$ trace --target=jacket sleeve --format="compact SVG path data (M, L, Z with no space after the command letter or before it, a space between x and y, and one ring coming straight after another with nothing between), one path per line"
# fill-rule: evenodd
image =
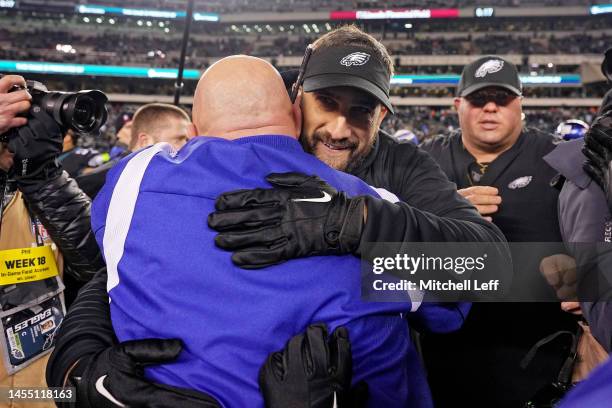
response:
M393 192L403 201L396 203L373 198L367 198L367 221L364 227L362 242L496 242L500 242L503 250L510 256L505 237L496 226L482 218L471 204L457 193L455 184L449 181L438 165L428 153L420 149L416 149L412 156L403 160L413 163L402 175Z
M107 273L105 268L99 272L83 287L63 321L56 339L56 344L47 364L46 375L47 384L51 387L63 387L66 374L77 361L94 355L101 351L118 343L111 322L109 300L106 290Z
M62 172L48 179L38 179L34 180L24 179L18 180L18 187L22 193L31 212L39 218L62 253L65 260L64 272L81 281L87 281L92 278L94 274L105 267L104 262L90 225L90 215L91 201L79 188L74 180L68 177L67 172Z

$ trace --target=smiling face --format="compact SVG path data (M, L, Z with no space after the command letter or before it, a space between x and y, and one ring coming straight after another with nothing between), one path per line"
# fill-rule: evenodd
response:
M360 165L370 151L378 133L379 127L387 112L386 108L380 104L376 98L365 92L351 87L333 87L316 91L304 93L302 101L303 125L300 139L304 149L335 169L348 172L353 170Z
M493 153L500 153L511 147L517 141L522 129L522 110L520 98L515 96L501 102L501 98L495 98L497 88L484 88L483 93L491 96L475 104L469 101L471 95L455 99L455 106L457 110L464 143L469 150L474 149L484 152Z

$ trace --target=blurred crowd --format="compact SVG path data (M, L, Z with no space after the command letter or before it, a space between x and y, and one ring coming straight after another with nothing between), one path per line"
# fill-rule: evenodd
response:
M158 67L176 67L179 61L181 42L180 36L159 37L112 31L104 32L102 42L100 36L66 30L50 31L38 28L16 33L3 27L0 31L0 38L10 38L10 45L0 48L0 59L122 65L148 65ZM459 55L502 54L600 54L612 40L612 35L580 33L558 37L551 35L523 36L519 34L502 33L474 38L469 34L452 38L439 37L413 38L386 41L389 51L394 55ZM211 59L233 54L245 54L263 57L297 56L302 54L307 44L313 41L314 37L301 36L267 38L228 36L213 37L193 36L190 40L187 67L197 68L208 65ZM58 49L58 45L67 44L72 47L68 53ZM28 42L28 47L19 46Z
M383 130L392 135L401 130L409 130L414 133L421 142L438 135L449 134L459 129L457 113L453 108L445 107L408 106L397 106L395 115L389 115L381 125ZM525 117L524 122L526 126L538 129L552 134L561 122L571 119L577 119L589 123L593 120L597 111L596 107L590 108L564 107L554 107L550 108L524 109ZM119 129L115 129L113 124L117 122L117 118L127 112L135 112L140 105L134 104L113 103L108 105L109 118L106 125L101 130L101 136L84 135L78 140L81 147L91 148L101 151L108 151L115 142L115 135ZM182 107L189 112L189 106Z
M110 18L89 18L76 15L61 15L59 25L57 15L41 15L19 12L12 14L0 14L0 59L123 65L141 65L159 67L176 67L179 62L183 27L180 21L148 21L126 18L109 23ZM607 15L592 17L540 17L526 20L514 18L442 20L413 21L407 29L405 22L396 20L360 22L364 29L381 39L392 55L425 55L534 54L601 54L612 39L612 17ZM187 67L198 68L209 66L211 59L239 53L263 57L300 56L307 45L319 35L320 30L330 30L340 22L331 22L312 24L287 24L277 23L261 25L202 24L193 26L187 53Z

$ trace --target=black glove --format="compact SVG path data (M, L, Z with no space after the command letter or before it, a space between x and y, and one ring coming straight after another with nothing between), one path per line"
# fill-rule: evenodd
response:
M351 389L352 365L351 348L347 330L342 326L335 330L328 342L328 334L325 324L315 324L308 327L305 334L300 334L293 337L282 351L271 353L259 373L259 384L267 408L319 408L346 407L355 408L364 404L367 398L367 390L363 393L365 382L361 385L358 405Z
M603 190L606 196L609 208L612 208L612 176L611 172L612 158L612 109L596 118L585 136L585 143L582 150L587 159L583 166L583 168L589 175Z
M84 362L80 361L75 369L71 373L72 381L77 387L77 397L76 408L113 408L126 406L132 408L142 407L153 408L172 408L176 407L187 408L216 408L221 406L212 396L191 390L173 387L149 382L144 377L144 365L159 364L172 361L178 356L182 348L181 342L177 340L148 339L136 341L128 341L109 348L101 352Z
M14 163L12 169L12 173L16 178L25 177L50 177L49 173L58 174L60 170L60 166L56 163L56 159L62 151L63 143L63 136L62 131L58 124L46 113L38 105L33 105L30 110L30 114L27 125L18 128L8 139L8 148L15 155L13 159Z
M208 218L208 226L221 232L216 236L215 243L223 249L235 251L232 257L234 263L246 269L260 268L283 262L290 259L315 255L352 253L358 248L364 223L365 196L349 198L343 193L338 191L316 176L309 176L298 173L274 173L267 176L266 180L276 188L270 189L241 190L222 194L216 201L216 212L211 213Z

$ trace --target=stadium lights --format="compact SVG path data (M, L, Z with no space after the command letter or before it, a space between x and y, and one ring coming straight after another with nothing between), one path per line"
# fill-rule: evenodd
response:
M111 25L114 24L115 24L115 20L112 18L111 18L108 20Z
M59 51L66 53L68 53L71 48L72 50L72 46L67 44L66 45L62 44L57 44L56 46L56 50Z
M102 76L153 78L177 78L177 69L165 69L128 66L86 65L78 64L43 62L0 60L0 71L26 73L60 74ZM391 84L395 86L416 86L423 85L446 86L457 86L460 75L413 75L397 74L391 80ZM542 86L561 85L577 87L581 87L581 76L577 74L563 74L559 75L520 75L521 83L527 86ZM199 79L201 72L195 69L185 69L183 78L195 80Z
M105 6L92 4L75 6L76 12L83 14L116 14L128 16L141 17L172 19L183 19L187 16L185 11L160 10L146 9L137 9ZM214 13L202 13L196 12L193 16L194 21L208 21L215 22L219 21L219 15ZM1 1L8 1L6 0L0 0Z
M164 22L159 22L158 24L160 28L163 28L164 26Z
M91 20L87 17L84 17L83 20L85 23L89 23L90 21Z
M368 10L338 11L330 11L330 20L354 20L387 19L410 19L423 18L427 19L432 18L459 18L459 9L372 9Z
M103 22L103 19L99 17L97 19L96 17L96 21L99 25L100 24Z
M612 13L612 4L602 4L590 7L590 13L593 15L603 14L608 13Z
M143 21L142 20L138 20L137 23L138 26L142 26L143 25Z
M152 26L152 22L151 21L147 21L146 24L149 28L150 27Z
M414 26L410 23L407 23L403 26L407 29L410 29Z
M165 33L169 33L170 31L170 29L166 27L164 30Z

